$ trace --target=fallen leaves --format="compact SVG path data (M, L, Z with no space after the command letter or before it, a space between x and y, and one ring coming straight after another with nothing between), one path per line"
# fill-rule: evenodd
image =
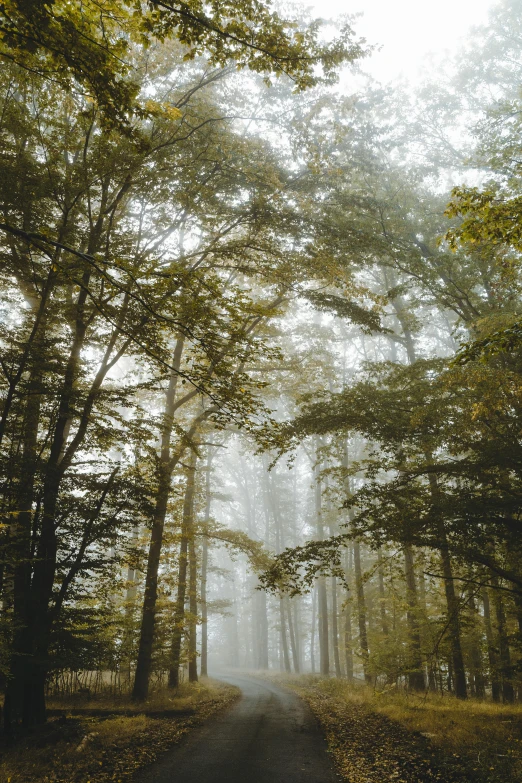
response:
M308 703L321 724L327 738L329 749L344 780L350 783L476 783L487 780L457 754L444 754L430 742L433 737L410 731L398 723L375 711L362 700L347 701L321 689L321 683L317 685L292 686Z
M0 767L0 783L125 783L131 779L137 770L153 762L163 753L175 745L192 729L237 699L240 690L227 685L222 685L210 689L196 702L193 714L176 716L169 712L167 717L151 717L142 714L131 716L113 715L68 719L59 729L61 740L52 747L47 744L45 748L18 747L7 753ZM52 724L47 724L47 731L52 730Z

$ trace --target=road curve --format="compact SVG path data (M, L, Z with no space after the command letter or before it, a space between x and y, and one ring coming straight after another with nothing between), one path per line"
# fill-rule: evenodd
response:
M306 704L295 695L267 682L244 676L226 675L218 678L242 689L242 697L232 708L217 716L189 734L180 745L169 751L158 761L136 775L135 783L339 783L316 721Z

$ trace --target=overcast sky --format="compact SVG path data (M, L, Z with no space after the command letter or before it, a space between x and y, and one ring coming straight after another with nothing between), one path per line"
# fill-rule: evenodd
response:
M494 4L494 0L437 0L430 2L419 0L344 0L301 0L306 7L313 7L316 16L329 17L344 13L363 12L363 17L358 20L355 26L356 31L371 43L381 44L383 48L380 53L375 53L365 69L384 82L397 77L402 73L414 81L430 53L441 53L447 50L451 52L457 50L460 37L465 37L470 27L487 21L488 11Z

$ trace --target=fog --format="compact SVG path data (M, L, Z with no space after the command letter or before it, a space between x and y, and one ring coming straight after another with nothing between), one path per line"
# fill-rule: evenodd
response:
M368 0L350 5L336 0L327 0L323 3L303 3L304 7L313 9L313 13L325 17L333 17L344 14L359 15L354 24L356 32L377 48L370 60L363 67L378 80L387 82L401 77L412 84L426 78L436 70L438 60L454 55L470 35L471 27L487 24L488 14L495 4L489 0L464 0L458 4L443 0L435 5L404 0L392 4L382 0Z
M170 701L187 714L233 701L230 688L243 676L251 689L295 687L314 711L376 709L376 693L405 731L442 738L440 704L451 705L469 728L468 740L443 734L440 753L458 759L497 705L517 711L522 696L521 445L522 225L521 164L522 3L518 0L426 4L399 2L280 4L278 14L266 3L171 6L154 0L146 7L65 3L42 7L37 18L16 0L0 44L0 205L0 350L0 594L0 684L4 693L2 719L8 747L68 709L93 710L95 700L134 718L172 720ZM513 738L506 735L478 762L486 783L516 780L507 762L496 778L486 776ZM329 743L339 754L341 717L334 725L322 718ZM412 728L411 699L423 700L423 724ZM339 18L322 26L314 18L350 14L350 29Z

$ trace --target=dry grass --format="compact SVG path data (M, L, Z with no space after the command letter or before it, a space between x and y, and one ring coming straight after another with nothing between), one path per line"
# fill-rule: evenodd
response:
M307 700L323 726L332 752L345 779L357 783L373 782L384 783L422 783L433 780L462 783L522 783L522 705L509 705L471 699L462 701L448 695L416 694L389 688L378 690L359 683L350 684L344 680L320 678L316 675L295 675L254 672L255 676L263 677L296 691Z
M507 765L516 773L512 780L522 781L522 705L502 705L473 700L463 701L454 698L430 695L426 698L399 693L377 693L369 698L373 708L412 731L429 734L432 743L449 753L465 755L490 772L503 768L507 773L505 758L511 762Z
M64 712L71 715L82 713L107 711L114 715L119 713L127 715L148 713L173 712L184 713L194 711L197 707L215 696L217 684L206 678L203 682L193 683L181 683L175 691L164 688L152 692L146 702L138 704L132 702L129 695L114 696L103 694L90 698L76 694L64 697L52 697L47 700L48 711L52 714L56 712Z
M415 783L431 780L490 783L520 783L522 779L522 705L500 705L472 700L460 701L450 696L440 697L435 695L419 696L389 689L380 692L362 685L351 685L344 681L301 676L285 682L305 697L323 724L336 760L345 779L357 783L361 781L405 781ZM356 754L366 755L365 764L358 765Z
M204 684L184 685L174 697L170 692L155 693L142 709L153 712L154 718L130 704L128 700L122 699L116 704L107 699L81 703L82 710L96 710L96 716L77 715L78 703L74 701L68 704L63 700L54 700L52 707L63 710L68 715L66 719L54 718L32 735L21 740L12 747L4 750L0 767L0 783L108 783L113 781L125 783L131 779L136 770L154 761L161 753L174 745L193 727L235 700L239 694L238 689L219 683L208 681ZM159 717L163 710L166 717ZM105 709L107 714L99 714Z

